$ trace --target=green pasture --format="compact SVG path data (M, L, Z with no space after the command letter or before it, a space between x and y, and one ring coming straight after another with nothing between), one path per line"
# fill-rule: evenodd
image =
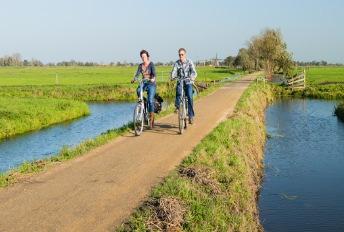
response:
M136 71L137 67L113 67L109 66L91 67L84 67L77 66L73 67L0 67L0 86L47 85L92 85L125 84L130 82ZM198 81L208 81L226 78L240 72L238 70L225 68L205 67L197 67L198 77ZM160 82L166 82L169 78L172 66L156 66L157 76L157 80Z
M344 84L344 67L308 67L310 68L306 68L306 77L307 83L313 85L317 85L322 84L320 85L329 84L338 84L336 83Z

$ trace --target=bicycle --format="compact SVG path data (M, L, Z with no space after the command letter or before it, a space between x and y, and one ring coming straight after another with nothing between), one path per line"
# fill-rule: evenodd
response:
M145 122L148 127L150 123L148 112L148 104L147 100L143 95L143 89L144 81L146 80L141 79L140 82L140 92L139 96L138 101L135 107L133 116L133 120L135 135L138 136L142 133L144 126Z
M191 78L185 78L184 75L177 79L177 80L180 86L181 90L180 98L180 102L178 108L178 119L179 133L182 134L183 134L184 130L187 129L187 122L189 117L188 112L188 101L187 97L185 93L184 86L184 81L189 79Z

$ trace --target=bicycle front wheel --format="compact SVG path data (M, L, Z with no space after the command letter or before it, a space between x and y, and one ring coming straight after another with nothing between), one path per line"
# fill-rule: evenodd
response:
M135 135L138 136L142 133L144 124L144 111L143 104L139 103L138 103L135 108L133 117L133 121L134 127Z

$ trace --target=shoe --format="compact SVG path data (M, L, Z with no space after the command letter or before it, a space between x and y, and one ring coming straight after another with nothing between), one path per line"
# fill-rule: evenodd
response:
M189 124L193 124L194 120L193 118L189 118Z
M176 107L174 111L174 113L178 113L179 109Z

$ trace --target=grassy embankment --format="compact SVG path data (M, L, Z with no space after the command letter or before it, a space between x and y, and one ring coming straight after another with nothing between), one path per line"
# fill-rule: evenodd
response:
M122 231L128 231L167 230L176 231L180 229L184 231L256 231L260 229L256 200L262 174L264 145L266 137L265 135L264 114L266 106L273 98L272 88L268 85L265 89L260 85L253 84L244 93L237 105L234 115L218 125L212 132L201 141L193 151L181 164L178 168L174 171L159 185L154 188L148 201L141 206L131 217L128 222L117 230Z
M7 138L14 135L43 128L52 124L76 118L82 116L87 115L89 111L87 104L82 102L70 100L56 99L30 98L4 97L0 97L0 139Z
M62 162L85 154L89 151L106 143L115 138L131 131L133 125L129 124L121 127L121 128L109 130L95 138L87 140L75 147L70 148L64 147L57 155L43 160L39 160L31 162L27 162L11 170L4 173L0 173L0 188L5 187L20 181L29 177L37 173L42 172L49 169L49 168ZM220 85L214 85L202 92L197 96L196 101L200 98L209 94L215 91ZM166 109L165 109L156 117L158 118L166 116L174 111L173 104Z

